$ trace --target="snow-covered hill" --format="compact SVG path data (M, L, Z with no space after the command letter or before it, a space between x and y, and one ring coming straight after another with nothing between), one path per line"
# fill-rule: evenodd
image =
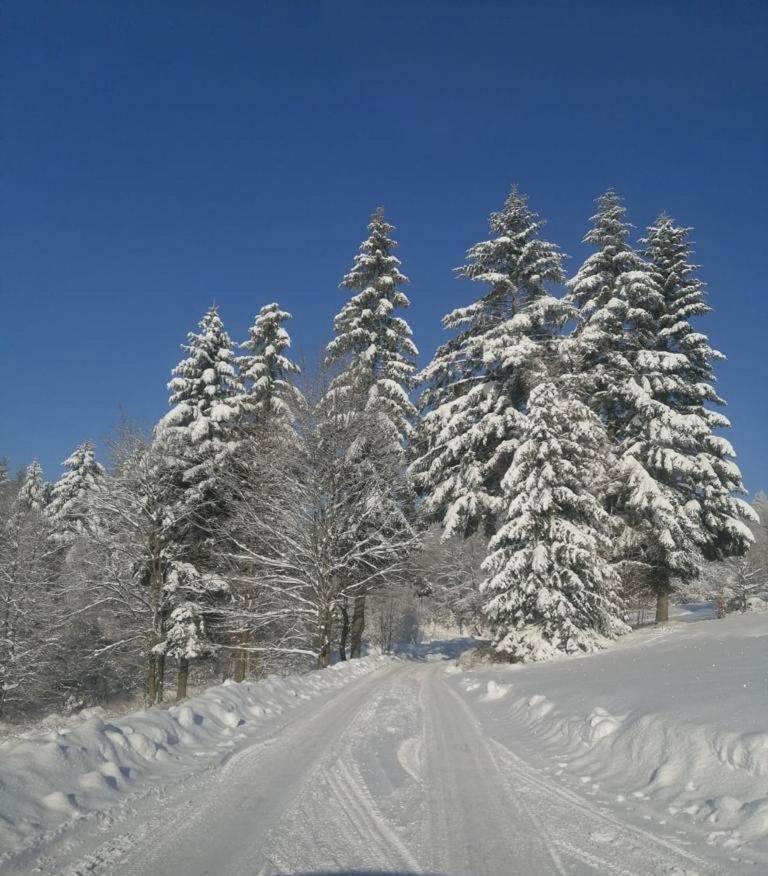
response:
M754 613L698 623L678 624L637 631L608 651L589 657L532 666L479 668L462 674L458 684L491 735L501 740L526 740L526 757L548 775L592 799L653 824L654 830L674 836L677 825L695 823L704 829L707 842L734 851L734 860L750 845L768 851L768 615ZM706 609L684 614L682 621L707 617Z

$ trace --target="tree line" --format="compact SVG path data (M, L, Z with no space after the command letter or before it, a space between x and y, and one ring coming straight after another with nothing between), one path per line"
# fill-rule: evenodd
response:
M235 346L213 306L189 337L170 381L170 408L149 436L125 427L111 442L109 468L101 466L89 441L65 461L66 474L50 486L35 461L14 481L0 474L0 612L0 717L101 697L142 684L149 705L164 699L168 667L175 668L177 698L186 696L190 668L240 679L262 673L362 655L369 600L388 598L391 642L394 598L426 600L434 617L489 633L498 658L521 661L594 650L626 631L626 601L637 591L655 596L657 621L667 621L670 594L698 578L708 561L744 556L753 540L754 510L738 495L744 491L732 447L718 432L729 425L714 385L713 365L721 356L692 322L711 311L691 256L690 231L662 214L634 244L622 201L612 190L600 197L585 240L593 251L570 279L561 250L542 236L544 224L516 189L490 218L490 238L471 247L458 274L481 286L479 298L442 319L449 336L420 373L410 326L402 315L409 305L392 227L379 208L342 284L350 296L336 317L320 374L306 375L290 357L289 314L274 302L261 308L244 342Z

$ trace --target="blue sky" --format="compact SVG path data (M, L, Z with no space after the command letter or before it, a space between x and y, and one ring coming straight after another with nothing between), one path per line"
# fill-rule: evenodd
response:
M312 362L330 335L332 318L345 298L338 285L364 235L368 214L381 202L395 225L413 306L408 316L424 359L441 340L441 314L475 295L473 285L452 276L467 247L486 235L488 217L516 181L548 223L546 234L571 255L571 271L586 254L581 242L596 196L612 185L625 196L631 220L641 229L663 209L695 229L697 256L716 312L701 326L729 358L717 372L749 491L768 488L768 370L765 278L766 124L768 5L762 2L419 2L235 2L50 2L7 0L0 30L0 374L0 452L17 468L37 455L52 479L73 447L88 437L101 444L122 416L150 425L165 411L169 371L180 357L179 344L214 300L234 338L242 339L257 308L275 299L291 311L295 354Z

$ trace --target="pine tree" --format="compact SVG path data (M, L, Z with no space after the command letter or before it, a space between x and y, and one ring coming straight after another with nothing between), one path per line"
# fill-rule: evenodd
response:
M226 581L214 574L200 572L192 563L172 562L166 576L163 597L170 611L165 631L165 640L154 647L154 654L179 660L179 677L177 685L177 700L186 697L190 661L212 655L216 649L210 637L207 627L209 619L217 614L217 603L230 592Z
M408 280L400 270L400 260L392 254L397 244L390 236L395 227L385 221L383 209L379 208L372 216L368 228L371 235L361 244L351 270L343 279L341 285L355 293L334 319L335 338L326 347L326 365L341 367L340 371L332 381L322 404L331 414L335 409L349 411L349 399L359 400L361 407L359 413L374 421L395 447L404 448L411 436L417 413L408 395L413 383L417 350L412 340L412 333L406 321L395 314L396 310L410 307L410 302L401 288Z
M172 527L173 531L162 536L165 547L162 568L162 594L167 586L172 563L185 562L200 572L210 561L210 549L213 530L227 510L226 467L238 445L237 419L240 385L235 372L232 344L215 307L211 307L200 323L200 333L189 333L188 356L174 370L170 384L172 409L157 425L155 443L160 456L165 457L160 464L165 471L157 474L169 484L164 528ZM160 637L167 632L170 621L168 600L160 596L156 601L162 616L155 630ZM180 657L177 696L184 698L189 666L187 657ZM196 597L194 589L185 601L194 602ZM207 626L197 625L197 633L202 633ZM206 600L207 596L198 592L199 599ZM165 655L156 652L162 661Z
M598 419L577 399L560 394L553 383L546 382L532 390L520 442L501 484L505 506L505 521L490 543L490 552L482 567L487 575L480 591L489 598L484 610L493 626L496 650L514 661L543 660L560 653L589 652L626 630L616 592L618 577L606 559L609 548L608 517L592 490L602 476L607 444L605 433Z
M68 470L53 487L51 499L47 512L58 538L65 541L71 540L75 535L84 533L90 526L96 525L91 505L91 500L95 493L102 488L105 474L104 469L95 459L95 448L91 442L86 442L78 447L63 463Z
M473 304L450 312L443 320L444 327L458 333L439 349L420 377L427 385L420 402L424 417L417 458L412 467L413 480L425 499L426 514L442 523L445 537L457 534L468 535L479 528L492 533L501 510L500 483L514 452L521 426L520 416L532 387L547 377L556 356L558 330L571 314L570 308L550 294L547 286L564 281L563 256L557 246L538 237L544 222L528 208L526 197L513 188L501 211L490 214L492 238L471 247L459 275L491 286L486 294Z
M263 424L269 421L279 424L291 423L298 407L304 402L300 391L291 381L291 376L301 374L301 369L284 354L290 346L290 337L283 324L292 316L274 303L263 306L249 331L249 339L240 346L249 352L237 360L244 389L239 401L242 414L254 423Z
M41 623L49 606L56 570L52 555L50 522L45 513L45 486L40 465L35 459L27 468L17 495L10 505L8 517L0 522L0 717L12 699L23 702L28 691L45 668L54 634Z
M340 284L354 293L333 321L335 336L326 349L326 365L339 368L320 404L320 441L326 433L338 437L340 429L354 439L342 454L344 464L356 467L359 481L377 482L391 455L403 463L418 414L408 394L414 383L416 349L408 323L395 312L411 305L401 287L408 282L393 251L397 245L391 236L395 228L385 220L383 208L377 208L368 226L370 235L360 246L351 269ZM359 583L353 589L354 606L351 628L351 656L361 657L365 615L365 601L376 577L367 573L365 587ZM370 452L372 429L376 431L377 454ZM373 525L369 515L364 515L364 526ZM366 533L358 532L359 537L365 539Z
M217 308L213 305L200 322L200 333L190 333L184 349L190 354L176 366L169 384L171 409L156 427L156 439L168 455L169 460L178 470L187 505L192 516L215 512L221 501L217 481L224 460L235 445L234 426L237 413L236 399L240 388L235 369L232 343L218 314Z
M693 277L694 268L687 263L686 231L673 229L668 221L659 221L649 234L645 259L631 247L623 204L611 190L598 200L598 211L586 240L598 248L569 283L571 300L579 307L579 319L572 337L565 345L577 375L575 384L601 418L616 448L619 462L614 479L603 498L607 506L625 523L614 546L625 575L640 576L658 596L657 620L666 621L673 577L686 581L698 576L702 552L715 557L744 551L750 534L742 519L749 515L747 506L731 496L742 487L729 443L711 433L714 427L727 425L725 418L704 408L705 401L719 402L711 383L711 361L719 355L709 347L707 340L690 326L689 317L707 312L701 284Z
M46 484L43 479L43 472L39 462L35 459L27 468L18 495L18 506L26 511L31 510L41 511L46 507L45 491Z
M594 224L583 240L596 248L570 281L568 300L579 312L572 338L564 347L582 395L600 415L611 437L616 438L631 411L624 393L625 382L633 373L632 352L648 346L654 331L653 311L661 305L661 295L652 275L650 266L635 250L629 241L631 226L625 219L626 210L619 196L611 189L598 199L598 210L591 220Z
M730 425L724 416L705 407L706 403L723 404L713 386L712 362L722 357L690 323L690 318L707 314L703 283L695 277L696 267L690 264L689 229L679 228L665 215L647 230L646 253L656 287L661 291L661 302L651 299L640 322L648 331L638 330L630 319L635 345L628 353L633 373L624 386L630 414L618 435L624 478L617 506L629 523L620 547L626 559L645 570L658 599L657 620L664 621L668 616L668 596L673 590L672 577L687 581L699 575L702 553L708 560L743 555L753 540L745 521L753 518L752 508L733 495L744 490L731 445L712 430Z

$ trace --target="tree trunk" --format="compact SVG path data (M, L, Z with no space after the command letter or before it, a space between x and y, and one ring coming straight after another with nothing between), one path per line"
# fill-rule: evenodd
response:
M164 655L153 653L153 648L162 641L164 632L165 620L162 602L162 592L164 580L164 567L160 557L159 549L155 546L152 557L150 584L150 600L153 611L152 631L149 635L146 692L147 705L150 706L163 701L165 659Z
M150 651L147 662L146 699L147 705L150 706L163 701L165 656L155 654Z
M179 661L177 679L177 692L176 696L177 702L186 698L187 694L187 689L189 670L189 660L182 657Z
M350 626L348 603L345 598L340 606L340 612L342 621L340 633L339 648L339 659L346 662L347 656L347 643L349 634Z
M326 668L331 664L333 633L333 610L330 608L322 608L319 614L320 642L320 647L318 655L318 668Z
M360 658L362 651L362 639L365 626L365 603L366 597L363 595L355 597L354 602L353 614L350 631L351 636L350 649L350 656L353 658Z
M150 653L147 659L147 667L145 697L147 706L151 706L155 704L157 700L157 658L155 654Z
M248 630L244 630L235 634L235 640L239 647L234 650L232 658L232 677L235 682L243 682L247 672L248 654L247 646L249 642L250 636Z

